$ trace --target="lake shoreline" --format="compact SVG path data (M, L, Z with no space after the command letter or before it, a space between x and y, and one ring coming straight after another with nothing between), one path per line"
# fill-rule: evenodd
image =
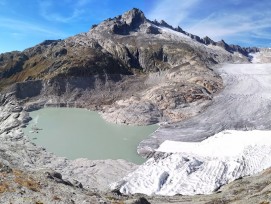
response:
M61 173L63 179L80 182L86 188L93 188L93 185L99 191L107 191L110 183L118 178L120 178L137 167L135 164L122 160L95 160L95 161L83 159L69 160L63 157L58 157L33 143L30 139L25 136L22 129L30 120L29 114L24 109L24 107L19 105L19 104L12 94L7 95L2 95L3 101L2 105L0 107L1 111L0 124L1 124L0 135L1 148L2 152L7 152L3 155L1 155L1 162L6 164L11 167L15 167L29 171L35 171L41 169L49 169ZM82 172L79 174L74 172L78 171ZM93 175L90 177L86 175ZM92 168L88 167L92 166Z
M138 144L156 130L159 126L144 126L120 125L109 123L102 118L98 112L75 108L50 108L46 107L37 111L33 111L29 113L33 119L24 131L36 144L48 147L47 149L57 155L65 156L70 159L83 158L87 158L92 160L115 159L124 159L137 164L142 164L145 160L138 155L136 151ZM39 131L33 131L32 125L36 128L43 129Z

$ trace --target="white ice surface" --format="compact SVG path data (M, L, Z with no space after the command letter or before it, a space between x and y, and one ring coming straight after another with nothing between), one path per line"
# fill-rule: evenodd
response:
M165 141L157 150L157 151L166 153L150 159L136 170L120 181L111 185L113 189L119 188L121 193L128 194L142 193L149 195L168 195L170 196L178 194L186 195L209 194L213 192L223 185L228 183L241 177L251 175L259 172L271 166L271 131L260 131L256 130L250 131L242 131L228 130L219 133L199 143L178 142L170 141Z
M175 36L182 38L185 38L191 40L192 40L190 37L180 32L173 30L169 28L163 27L157 27L163 32L161 33Z
M251 53L249 54L252 59L251 62L255 64L262 63L270 63L271 61L271 48L263 48L261 49L260 50L260 51L255 53Z
M223 131L201 142L184 142L166 141L161 144L157 151L162 152L182 153L191 154L195 154L200 156L209 157L225 158L226 157L236 157L241 155L244 151L244 150L250 146L262 146L267 145L271 147L271 131L262 131L260 130L246 131L226 130L228 131Z
M260 58L259 53L251 53L249 54L252 58L251 62L253 63L257 63L256 64L261 62Z

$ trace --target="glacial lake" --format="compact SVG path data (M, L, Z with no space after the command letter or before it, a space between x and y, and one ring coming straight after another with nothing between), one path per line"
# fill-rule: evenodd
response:
M46 108L35 111L29 113L32 119L24 130L24 132L34 143L47 149L47 151L52 152L58 156L65 157L69 159L86 158L93 160L116 159L123 159L138 164L142 164L145 160L136 153L137 146L139 142L146 138L159 127L158 125L142 126L136 126L118 125L106 122L97 112L83 109L73 108ZM37 131L33 131L34 128Z

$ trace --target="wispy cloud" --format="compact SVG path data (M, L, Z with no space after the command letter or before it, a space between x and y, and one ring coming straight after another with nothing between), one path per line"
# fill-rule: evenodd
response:
M68 36L67 34L58 31L48 27L44 27L33 23L17 20L6 18L0 18L0 28L8 29L9 30L14 31L11 33L16 33L16 35L23 34L27 34L36 35L34 34L42 35L46 37L60 38L64 38Z
M157 0L155 4L147 15L150 19L165 20L170 24L174 26L178 25L188 32L198 35L201 37L208 36L217 41L223 39L235 42L236 43L244 41L253 41L254 39L255 44L260 41L268 42L271 38L270 30L271 32L271 0L265 0L258 1L250 0L229 0L225 1L201 0Z
M49 21L64 23L68 23L77 20L81 15L85 13L85 11L84 6L85 6L91 2L93 1L91 0L76 0L78 1L65 0L65 8L64 13L60 8L57 12L53 10L56 9L57 5L56 1L46 0L48 1L43 0L39 2L41 14L41 16L45 19ZM67 8L70 7L70 9Z
M147 14L148 18L152 19L163 20L169 22L174 26L180 25L180 23L188 17L191 11L191 8L195 7L201 0L191 0L187 1L173 0L159 0L155 7L148 13Z
M234 14L228 15L228 13L214 13L210 15L196 24L188 28L189 32L191 32L201 36L209 36L215 40L219 40L225 38L242 34L248 34L252 36L250 37L256 36L261 37L266 37L271 38L270 34L267 33L263 30L271 28L271 15L265 12L251 11L244 11Z

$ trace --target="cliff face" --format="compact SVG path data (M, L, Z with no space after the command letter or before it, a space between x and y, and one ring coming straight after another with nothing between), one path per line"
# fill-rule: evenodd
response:
M75 45L73 42L67 41L46 41L32 48L30 48L22 52L16 52L4 54L1 54L0 58L1 62L1 87L17 82L20 82L28 80L43 79L49 79L55 76L65 75L66 76L89 76L91 75L108 73L113 74L113 73L130 74L130 72L122 65L118 59L114 59L112 55L103 52L105 51L93 40L91 38L88 42L88 46L82 46L79 44Z

